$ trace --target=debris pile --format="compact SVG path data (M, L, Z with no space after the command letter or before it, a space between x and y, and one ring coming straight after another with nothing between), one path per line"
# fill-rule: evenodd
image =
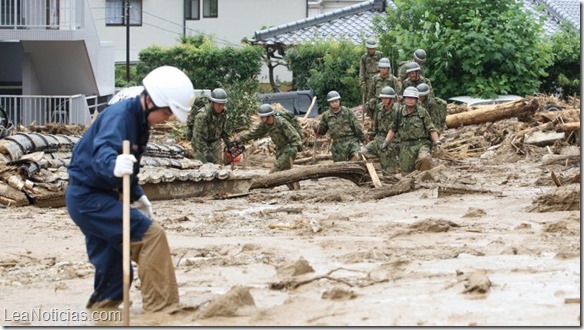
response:
M44 134L33 132L20 132L0 140L0 204L7 206L22 206L32 204L43 207L59 207L64 205L64 194L67 186L68 178L67 168L69 164L73 147L79 140L81 136L57 134ZM231 169L213 164L185 158L185 149L179 145L169 145L149 143L141 160L142 169L138 176L140 184L156 184L177 181L184 181L197 182L202 181L225 180L232 178Z

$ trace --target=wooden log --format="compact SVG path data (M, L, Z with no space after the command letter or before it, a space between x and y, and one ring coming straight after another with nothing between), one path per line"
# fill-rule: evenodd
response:
M375 199L380 199L405 193L415 190L415 180L412 178L404 178L400 180L400 181L393 185L376 193L373 197Z
M448 128L457 128L466 125L472 125L501 120L527 114L532 114L538 109L538 103L536 99L529 100L520 100L512 102L508 102L492 106L486 106L479 109L469 111L455 114L447 115L446 120L446 124Z
M572 132L579 131L580 129L580 122L568 122L570 123L560 124L556 125L555 129L559 132Z
M304 180L325 177L337 177L349 180L356 184L360 184L370 179L366 174L365 166L363 162L337 162L337 163L322 165L310 165L293 168L289 170L272 173L262 177L254 178L250 188L250 190L262 188L269 188Z

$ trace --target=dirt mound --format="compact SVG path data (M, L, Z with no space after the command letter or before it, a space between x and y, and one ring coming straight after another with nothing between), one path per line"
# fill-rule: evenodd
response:
M439 219L430 219L432 218L418 221L408 227L414 231L421 232L432 232L436 233L441 232L446 232L453 228L459 227L461 226L449 220Z
M226 317L230 317L237 316L240 309L249 306L255 306L254 300L247 287L239 286L235 286L228 292L218 297L202 310L198 316L198 318L208 318L221 316Z
M528 210L531 212L542 212L565 211L580 210L580 185L575 183L559 187L550 192L537 197L532 203L532 207Z
M306 260L302 256L295 262L290 264L286 264L278 268L278 276L283 277L290 277L302 275L308 273L314 272L314 270Z

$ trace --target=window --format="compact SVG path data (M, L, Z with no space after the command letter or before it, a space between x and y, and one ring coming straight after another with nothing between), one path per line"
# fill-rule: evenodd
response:
M203 17L208 18L214 18L218 17L218 0L203 0Z
M126 25L125 16L125 7L126 0L106 0L106 25ZM130 25L135 25L139 26L142 25L142 0L130 0Z
M185 19L192 20L199 20L200 18L200 0L185 0Z

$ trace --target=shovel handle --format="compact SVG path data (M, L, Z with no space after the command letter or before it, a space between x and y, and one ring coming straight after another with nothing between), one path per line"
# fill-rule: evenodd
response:
M129 306L130 269L130 174L123 175L123 252L123 322L124 326L129 326L130 319ZM130 154L130 144L129 140L123 140L123 154Z

